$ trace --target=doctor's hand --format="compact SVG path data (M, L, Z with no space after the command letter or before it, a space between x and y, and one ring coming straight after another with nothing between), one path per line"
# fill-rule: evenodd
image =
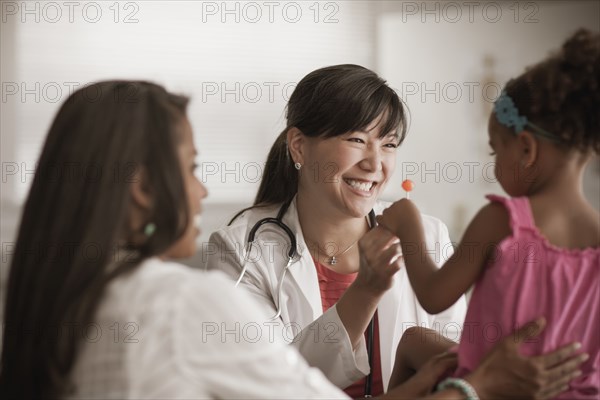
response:
M357 277L336 304L338 314L347 332L354 349L364 338L364 333L376 310L380 299L386 291L392 287L394 274L400 270L401 256L401 250L398 238L389 231L381 227L376 227L365 234L358 242L358 247L360 255L360 263Z
M374 293L378 294L382 294L392 286L394 274L400 270L401 266L401 249L398 238L388 230L381 227L376 227L364 235L359 241L358 244L360 255L360 265L358 274L356 280Z

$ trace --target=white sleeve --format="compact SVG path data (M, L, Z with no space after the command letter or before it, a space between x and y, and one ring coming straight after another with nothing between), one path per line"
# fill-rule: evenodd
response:
M337 306L333 306L317 319L302 330L294 339L294 344L310 365L319 368L333 384L340 388L345 388L367 375L370 370L364 335L360 339L358 345L353 350L350 339L337 311Z
M440 313L430 317L430 323L432 328L436 330L449 339L458 342L461 334L467 307L465 295L463 294L451 307ZM438 224L435 247L435 261L439 268L453 255L453 248L446 225L437 219Z
M337 308L333 307L303 329L297 329L288 338L284 335L282 339L296 347L310 366L319 368L331 382L340 388L345 388L368 374L370 369L364 336L354 350L346 330L338 315ZM236 281L242 269L241 252L239 248L240 244L236 244L225 231L221 230L211 234L207 255L206 266L207 270L218 270L224 272L231 280ZM270 282L253 263L247 263L248 269L240 284L259 306L268 318L277 312L271 295ZM271 323L278 325L273 328L280 332L285 328L281 319Z
M223 398L228 399L307 398L347 398L344 393L331 384L318 369L310 368L294 348L283 343L270 335L263 325L264 317L252 299L242 291L234 289L231 283L216 274L200 272L179 287L171 303L171 310L165 309L161 326L151 330L146 329L145 340L150 343L146 351L156 356L140 355L138 366L146 371L142 379L138 380L132 397L147 398ZM164 348L159 352L153 351L156 346Z

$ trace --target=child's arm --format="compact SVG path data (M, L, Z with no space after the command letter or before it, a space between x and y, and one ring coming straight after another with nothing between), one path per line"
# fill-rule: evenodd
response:
M383 216L378 218L378 222L396 234L400 239L405 263L411 284L422 307L430 314L436 314L452 306L469 288L477 279L497 244L511 233L507 211L501 204L491 203L484 206L472 220L455 252L439 270L427 251L425 235L419 210L410 200L401 199L383 212Z

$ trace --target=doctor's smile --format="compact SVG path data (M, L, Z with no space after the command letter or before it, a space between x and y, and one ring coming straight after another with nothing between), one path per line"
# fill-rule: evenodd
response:
M373 189L377 184L377 182L365 180L352 179L348 178L343 178L344 182L353 189L359 194L366 195L369 197L373 194Z

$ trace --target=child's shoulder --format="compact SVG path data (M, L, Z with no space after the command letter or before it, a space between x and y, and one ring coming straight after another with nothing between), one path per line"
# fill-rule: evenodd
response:
M534 228L535 225L530 198L525 196L521 197L507 197L490 194L485 196L490 202L479 211L484 222L498 224L504 226L508 226L509 230L513 231L519 228Z
M464 239L471 241L482 241L488 243L498 243L512 233L514 219L512 213L512 207L510 203L511 199L492 195L488 195L490 202L481 207L472 220L467 228Z
M595 248L600 250L600 213L588 203L586 206L580 208L579 213L574 215L575 226L581 237L579 245L582 247Z
M490 201L481 207L472 221L478 221L486 223L496 223L502 225L506 224L510 225L512 211L515 207L513 203L515 199L492 194L484 196Z

